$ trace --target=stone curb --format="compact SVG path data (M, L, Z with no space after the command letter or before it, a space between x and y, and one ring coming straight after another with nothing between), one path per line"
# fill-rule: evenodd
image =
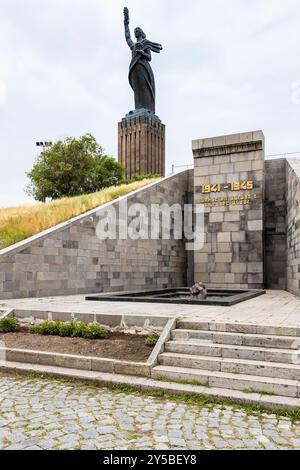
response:
M0 311L0 319L3 319L7 317L13 317L14 315L14 309L6 309L8 310Z
M114 327L122 326L130 328L132 327L149 328L154 328L161 329L163 332L170 318L168 315L163 316L128 314L115 314L93 313L53 311L49 310L30 310L14 309L14 315L16 319L27 319L55 321L63 321L80 320L92 323L93 322L97 322L103 326Z
M173 318L168 321L162 333L161 334L159 339L148 360L147 363L150 367L150 369L154 368L158 363L159 355L163 353L165 349L165 343L171 339L172 331L176 329L176 327L177 323L176 318Z
M112 388L115 386L127 386L137 391L144 392L163 392L176 395L180 394L193 395L197 394L215 399L220 402L225 401L233 404L246 405L258 405L270 410L274 409L291 410L300 409L300 399L277 396L266 396L254 393L248 394L238 391L181 384L170 382L162 382L150 379L114 374L77 370L66 368L38 365L23 364L16 362L12 362L0 361L0 371L5 372L17 373L25 375L36 374L47 374L67 379L83 381L90 381L98 386L103 386Z
M42 351L28 350L9 348L0 348L0 357L6 358L6 361L26 364L30 367L36 365L66 368L77 370L115 374L134 375L138 377L151 377L151 366L149 362L133 362L110 359L85 356L72 355Z

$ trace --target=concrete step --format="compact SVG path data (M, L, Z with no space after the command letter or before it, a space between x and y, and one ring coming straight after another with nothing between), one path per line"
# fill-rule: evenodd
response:
M195 369L199 369L236 374L242 374L246 372L251 375L257 376L295 380L300 380L300 365L275 363L276 362L268 362L247 360L200 356L172 353L164 353L160 355L159 360L160 365L175 367Z
M284 326L265 325L234 323L205 322L193 320L183 320L177 322L177 329L196 330L203 330L217 332L239 333L264 335L287 336L300 337L300 328L295 326L288 327Z
M298 380L279 379L266 377L260 377L249 375L235 374L205 370L197 370L189 368L185 368L165 366L156 366L152 371L152 378L157 379L162 379L173 380L179 382L185 381L191 383L204 386L221 388L225 389L245 391L261 393L266 393L295 398L299 398L300 394L300 385Z
M172 332L172 339L177 340L184 340L195 339L211 341L213 343L246 346L260 347L282 349L292 349L296 350L300 348L300 337L290 336L284 336L257 334L236 333L226 332L217 332L201 330L195 330L177 329Z
M206 340L195 340L191 339L187 341L170 341L165 344L165 352L169 352L192 355L238 359L243 359L257 361L282 363L295 364L300 364L300 351L298 350L280 349L232 345L224 344L214 344L210 341Z

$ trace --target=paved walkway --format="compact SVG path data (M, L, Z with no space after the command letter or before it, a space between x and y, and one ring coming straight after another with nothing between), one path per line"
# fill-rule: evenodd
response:
M0 449L90 449L115 450L154 449L266 449L300 449L300 422L293 424L287 419L265 414L261 415L248 415L244 411L225 406L215 406L200 407L159 399L120 393L79 384L74 385L53 380L8 376L1 374L0 379Z
M269 325L300 326L300 298L284 291L268 291L267 294L250 300L231 307L199 306L178 305L125 302L87 302L84 295L35 299L19 299L3 301L0 300L0 308L13 308L25 310L35 310L84 313L121 314L173 316L189 319L196 319L202 321L237 322L251 324L251 323Z

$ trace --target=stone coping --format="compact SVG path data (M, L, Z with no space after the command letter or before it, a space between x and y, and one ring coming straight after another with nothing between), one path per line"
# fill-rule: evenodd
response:
M141 291L142 290L136 291L114 292L88 295L85 297L86 301L102 301L125 302L150 303L162 304L183 305L212 305L216 307L224 306L229 307L262 295L266 294L266 290L250 289L220 289L214 288L208 289L208 295L207 299L197 299L180 298L179 293L182 292L188 293L189 289L190 288L184 287L174 288L156 289ZM177 294L178 294L177 298L173 297L163 297L162 294ZM214 291L219 298L210 298ZM218 293L227 294L227 296L220 297Z
M258 130L259 131L241 133L219 136L210 138L198 139L192 141L192 149L196 150L204 148L221 147L229 145L234 145L246 143L251 142L255 142L264 141L264 135L262 131Z
M8 317L12 317L14 313L14 309L3 309L5 310L0 310L0 319L2 319Z
M104 326L112 327L112 328L120 326L121 327L127 328L135 327L149 329L154 328L158 330L164 330L170 321L174 322L175 318L164 316L141 315L121 314L84 313L44 310L27 310L11 309L9 314L17 319L59 321L63 321L65 322L74 320L85 321L89 323L96 322Z
M96 215L99 211L103 211L115 204L117 204L129 198L134 197L143 191L154 187L159 185L164 182L178 177L178 173L160 179L145 186L137 190L120 197L114 200L99 206L87 212L73 218L67 221L50 228L19 242L15 244L0 250L0 256L11 254L20 249L23 249L33 242L43 239L59 231L63 231L76 223L86 218ZM184 174L190 170L186 170L180 173Z

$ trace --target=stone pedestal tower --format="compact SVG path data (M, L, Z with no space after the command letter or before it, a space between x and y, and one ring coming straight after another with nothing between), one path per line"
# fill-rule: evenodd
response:
M130 179L136 175L155 174L165 176L165 126L157 116L145 109L138 109L126 115L118 125L118 157L119 163L123 165L125 169L125 178Z
M118 125L118 156L119 162L125 167L125 178L129 179L137 175L155 174L165 176L165 127L155 113L156 107L156 90L154 74L150 64L152 57L152 53L160 53L163 49L162 45L148 40L144 31L139 27L135 28L134 32L135 40L132 40L129 24L129 11L126 6L124 9L124 26L126 42L131 51L131 61L129 69L129 82L134 94L135 110L126 115Z

